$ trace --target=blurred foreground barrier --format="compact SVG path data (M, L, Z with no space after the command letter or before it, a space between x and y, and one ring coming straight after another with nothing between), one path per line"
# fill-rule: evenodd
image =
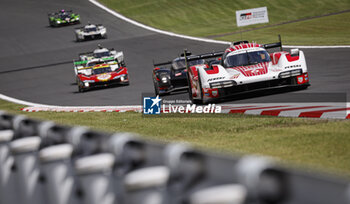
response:
M40 121L21 116L16 116L0 111L0 204L118 204L266 204L350 204L350 183L347 179L335 177L315 172L302 171L279 165L269 158L255 156L227 155L217 154L196 149L187 144L166 144L144 140L136 135L128 133L117 133L113 134L95 131L84 127L71 127L58 125L50 121Z

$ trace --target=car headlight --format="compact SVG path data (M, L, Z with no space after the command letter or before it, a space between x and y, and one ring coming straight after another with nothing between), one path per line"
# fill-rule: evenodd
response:
M85 87L89 87L89 83L87 82L85 82L84 85Z
M77 17L76 20L79 20L79 17Z
M56 23L60 24L60 21L56 21Z
M167 83L168 79L167 77L162 77L161 80L163 83Z
M119 75L114 77L113 79L117 79L120 78L122 82L124 79L125 75L123 74L124 75Z
M92 80L85 80L82 82L87 83L94 83L96 81Z

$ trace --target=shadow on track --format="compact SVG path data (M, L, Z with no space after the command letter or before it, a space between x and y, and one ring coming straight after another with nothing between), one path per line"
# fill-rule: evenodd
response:
M4 71L0 71L0 74L4 74L18 72L30 70L44 68L51 67L51 66L53 67L58 65L71 64L72 62L72 60L68 60L70 61L65 61L61 62L48 64L35 66L25 67L13 70Z

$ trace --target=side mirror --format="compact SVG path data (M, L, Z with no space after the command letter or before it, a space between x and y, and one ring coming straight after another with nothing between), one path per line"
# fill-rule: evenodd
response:
M298 56L299 54L299 49L291 49L291 56Z

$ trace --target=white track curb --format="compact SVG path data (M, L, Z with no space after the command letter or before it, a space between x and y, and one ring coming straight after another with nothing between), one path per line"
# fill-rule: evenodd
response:
M331 119L350 119L350 104L340 103L264 103L259 104L219 104L215 106L221 106L221 113L225 114L236 113L252 115L265 115L269 116L292 117L324 118ZM68 106L64 107L53 107L38 106L34 107L27 107L22 109L23 111L30 112L39 112L43 111L58 112L142 112L142 106L107 106L85 107L72 107ZM177 105L173 105L174 108ZM169 112L168 108L166 112Z

